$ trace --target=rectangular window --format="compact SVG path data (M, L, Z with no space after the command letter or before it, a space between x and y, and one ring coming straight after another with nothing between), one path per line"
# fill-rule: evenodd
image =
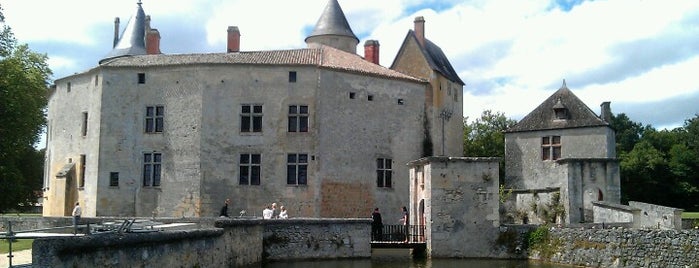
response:
M349 95L350 100L351 99L355 99L356 95L356 93L354 92L350 92Z
M160 186L161 176L162 153L144 153L143 164L143 186Z
M145 73L138 73L138 84L145 84L146 78L146 77Z
M86 136L87 134L88 114L87 112L83 112L82 115L82 125L81 134L82 136Z
M547 136L542 138L542 160L556 160L561 158L561 136Z
M304 105L290 105L288 112L289 113L288 118L288 132L308 132L308 125L309 119L308 106Z
M387 158L377 158L377 187L389 188L392 187L392 160Z
M145 133L162 133L164 126L164 106L146 106L145 127Z
M260 185L261 169L261 154L240 154L240 160L239 165L240 169L239 178L239 185Z
M307 185L308 154L306 154L287 154L287 185Z
M297 79L297 75L296 71L290 71L289 74L289 79L288 79L290 83L295 83Z
M94 85L95 87L98 86L98 80L99 76L97 75L95 75L94 80Z
M252 105L246 104L241 106L241 132L262 132L262 105Z
M374 97L373 95L368 95L367 97L368 101L373 101Z
M110 172L109 182L109 186L110 186L114 187L119 186L119 173L117 172Z
M71 91L71 85L72 87L71 82L68 82L67 85L67 92L70 93Z
M85 184L85 180L86 160L86 155L82 154L80 156L80 176L78 188L84 188Z

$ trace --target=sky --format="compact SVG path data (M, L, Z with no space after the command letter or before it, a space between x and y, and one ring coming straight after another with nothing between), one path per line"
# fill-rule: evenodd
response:
M425 36L441 47L464 83L464 115L471 123L485 110L502 113L510 119L521 119L562 86L564 79L568 88L596 113L600 114L600 103L610 101L613 114L624 113L633 121L659 129L673 129L699 114L699 0L624 0L602 1L568 0L338 0L352 29L360 41L357 51L363 57L363 45L366 40L378 40L380 44L380 65L390 67L402 42L417 15L425 18ZM151 27L159 30L161 37L161 51L166 54L225 52L228 26L238 26L241 33L240 51L293 49L306 47L304 39L312 30L328 0L142 0L145 13L151 16ZM138 0L121 1L67 0L56 1L36 0L1 0L6 25L11 27L19 43L28 44L33 51L46 54L55 79L90 70L111 51L114 31L114 18L119 16L122 30L136 10Z

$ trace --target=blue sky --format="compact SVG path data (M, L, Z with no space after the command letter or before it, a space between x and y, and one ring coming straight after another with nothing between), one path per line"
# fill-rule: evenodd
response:
M682 126L684 121L699 113L699 34L699 1L625 0L601 1L566 0L529 0L525 1L493 0L460 1L456 0L339 0L353 30L360 40L357 52L363 54L362 44L369 39L380 40L381 65L390 66L401 43L417 15L426 19L426 37L442 48L466 85L464 89L464 115L473 121L484 109L500 112L513 119L521 119L561 86L563 78L572 91L597 113L602 102L611 101L613 113L626 113L633 121L649 124L658 129ZM212 52L224 52L227 26L238 26L241 32L241 50L248 51L305 47L304 39L315 24L328 0L279 1L275 0L142 0L145 13L152 16L152 26L160 31L162 52L168 54ZM47 54L55 79L92 68L111 50L114 18L120 16L122 29L135 10L137 0L125 1L64 0L60 1L31 0L7 0L2 3L7 24L12 28L19 42L28 44L32 50Z

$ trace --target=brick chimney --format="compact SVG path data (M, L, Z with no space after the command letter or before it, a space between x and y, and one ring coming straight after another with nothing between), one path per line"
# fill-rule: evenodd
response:
M425 17L419 16L415 18L414 23L414 30L418 41L424 48L425 44L425 22L424 18Z
M364 45L364 59L375 64L380 64L379 61L379 44L378 40L367 40Z
M601 107L600 118L608 123L611 123L611 116L612 116L611 112L610 103L609 101L601 103Z
M158 30L156 29L152 29L147 32L146 37L146 53L149 54L161 54L160 47L160 40L161 38Z
M116 47L117 44L119 40L119 33L120 21L119 17L115 17L114 24L114 33L113 48Z
M151 18L148 14L145 19L145 36L146 54L161 54L160 47L160 35L158 30L151 28L150 21L151 23Z
M240 50L240 32L237 26L229 26L227 30L228 35L227 36L227 52L239 52Z

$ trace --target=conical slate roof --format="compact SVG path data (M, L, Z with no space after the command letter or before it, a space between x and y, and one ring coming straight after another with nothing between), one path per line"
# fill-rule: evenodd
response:
M358 41L359 40L351 29L347 20L337 0L329 0L313 31L306 39L314 36L327 35L335 35L352 37Z
M507 132L535 131L540 130L587 127L604 126L609 126L609 124L600 118L571 91L567 87L564 81L562 86L554 93L536 108L522 119L514 126L506 131ZM566 119L561 119L557 118L553 109L566 109Z
M129 21L118 42L111 52L103 59L100 62L113 58L125 56L140 55L147 55L145 45L145 22L146 16L141 4L142 4L139 0L136 13Z

